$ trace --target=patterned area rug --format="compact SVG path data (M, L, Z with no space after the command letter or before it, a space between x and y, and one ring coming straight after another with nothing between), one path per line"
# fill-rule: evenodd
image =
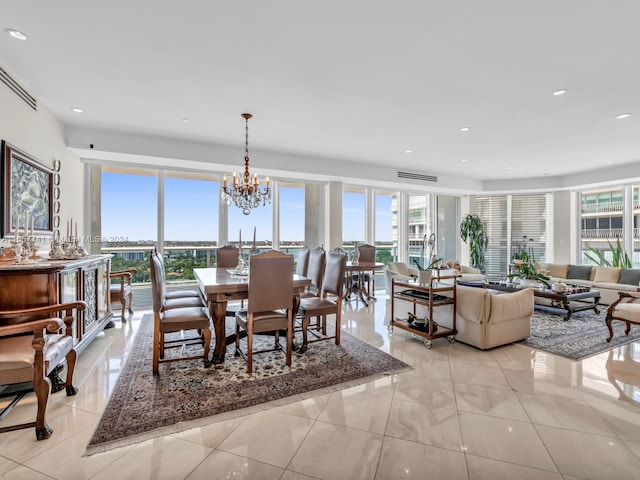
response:
M554 314L544 310L536 308L531 321L531 336L519 343L523 345L566 357L573 360L583 359L624 344L640 339L640 326L632 325L631 330L628 336L624 335L625 323L614 321L612 325L614 329L614 335L610 343L605 342L609 335L604 319L607 311L597 314L591 310L574 313L568 321L564 321L562 315Z
M246 362L241 358L234 358L234 345L228 346L224 365L205 368L201 360L185 361L161 364L159 377L152 374L152 349L153 321L151 315L144 315L129 356L94 434L89 443L85 456L163 435L246 414L272 406L284 404L367 382L383 376L410 369L409 365L343 331L340 346L336 346L333 340L311 343L306 354L300 355L294 352L291 368L286 367L284 352L273 352L254 355L254 376L246 375ZM255 336L257 342L273 342L273 337ZM301 344L301 337L297 337L297 343Z

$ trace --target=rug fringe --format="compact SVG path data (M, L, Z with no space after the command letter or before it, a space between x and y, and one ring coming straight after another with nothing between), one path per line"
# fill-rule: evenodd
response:
M121 439L87 447L83 456L86 457L143 442L157 437L179 433L191 429L249 415L270 409L275 407L282 406L368 383L382 378L412 370L412 365L387 371L318 389L270 401L253 406L221 413L208 417L178 423Z

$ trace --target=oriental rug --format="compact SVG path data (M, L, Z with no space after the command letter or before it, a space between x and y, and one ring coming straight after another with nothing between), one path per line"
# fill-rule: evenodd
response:
M293 353L292 367L286 367L284 353L279 351L254 355L254 375L246 375L246 362L240 357L234 357L234 344L227 346L225 364L205 368L202 359L161 364L159 376L152 375L152 351L153 319L151 315L144 315L129 356L120 374L103 414L89 443L85 456L163 435L285 404L367 382L388 375L411 369L409 365L343 331L340 345L336 346L333 340L312 343L304 354ZM256 342L273 342L273 336L254 336ZM165 355L170 356L171 349Z
M605 342L609 335L605 322L606 307L599 307L605 311L598 314L590 310L574 313L568 321L564 321L563 316L536 308L531 321L531 335L518 344L541 350L575 360L580 360L614 348L640 339L640 326L632 325L631 330L628 336L623 333L627 326L622 322L613 321L614 335L610 343Z

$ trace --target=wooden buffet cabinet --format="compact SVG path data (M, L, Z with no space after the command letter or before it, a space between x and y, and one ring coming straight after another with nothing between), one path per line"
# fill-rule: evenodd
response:
M52 260L43 259L32 264L17 265L7 261L0 262L0 310L7 310L43 306L79 300L86 301L87 307L85 311L77 313L74 335L77 353L81 352L112 320L109 290L109 279L111 255L93 255L75 260Z

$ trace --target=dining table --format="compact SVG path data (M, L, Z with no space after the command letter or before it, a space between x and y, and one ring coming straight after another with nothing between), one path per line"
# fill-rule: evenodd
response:
M226 320L227 306L229 301L248 299L250 276L245 273L238 273L235 269L221 268L197 268L193 270L201 293L206 301L213 324L215 339L215 345L213 349L211 361L214 364L222 364L225 359L226 346L235 340L235 335L226 336ZM294 316L299 306L299 294L311 284L311 279L292 272L294 290L292 294Z
M376 271L380 270L384 268L384 263L380 262L360 262L347 261L345 270L347 276L345 300L356 299L362 301L365 306L368 306L367 300L376 300L375 295L366 287L366 274L374 275Z

